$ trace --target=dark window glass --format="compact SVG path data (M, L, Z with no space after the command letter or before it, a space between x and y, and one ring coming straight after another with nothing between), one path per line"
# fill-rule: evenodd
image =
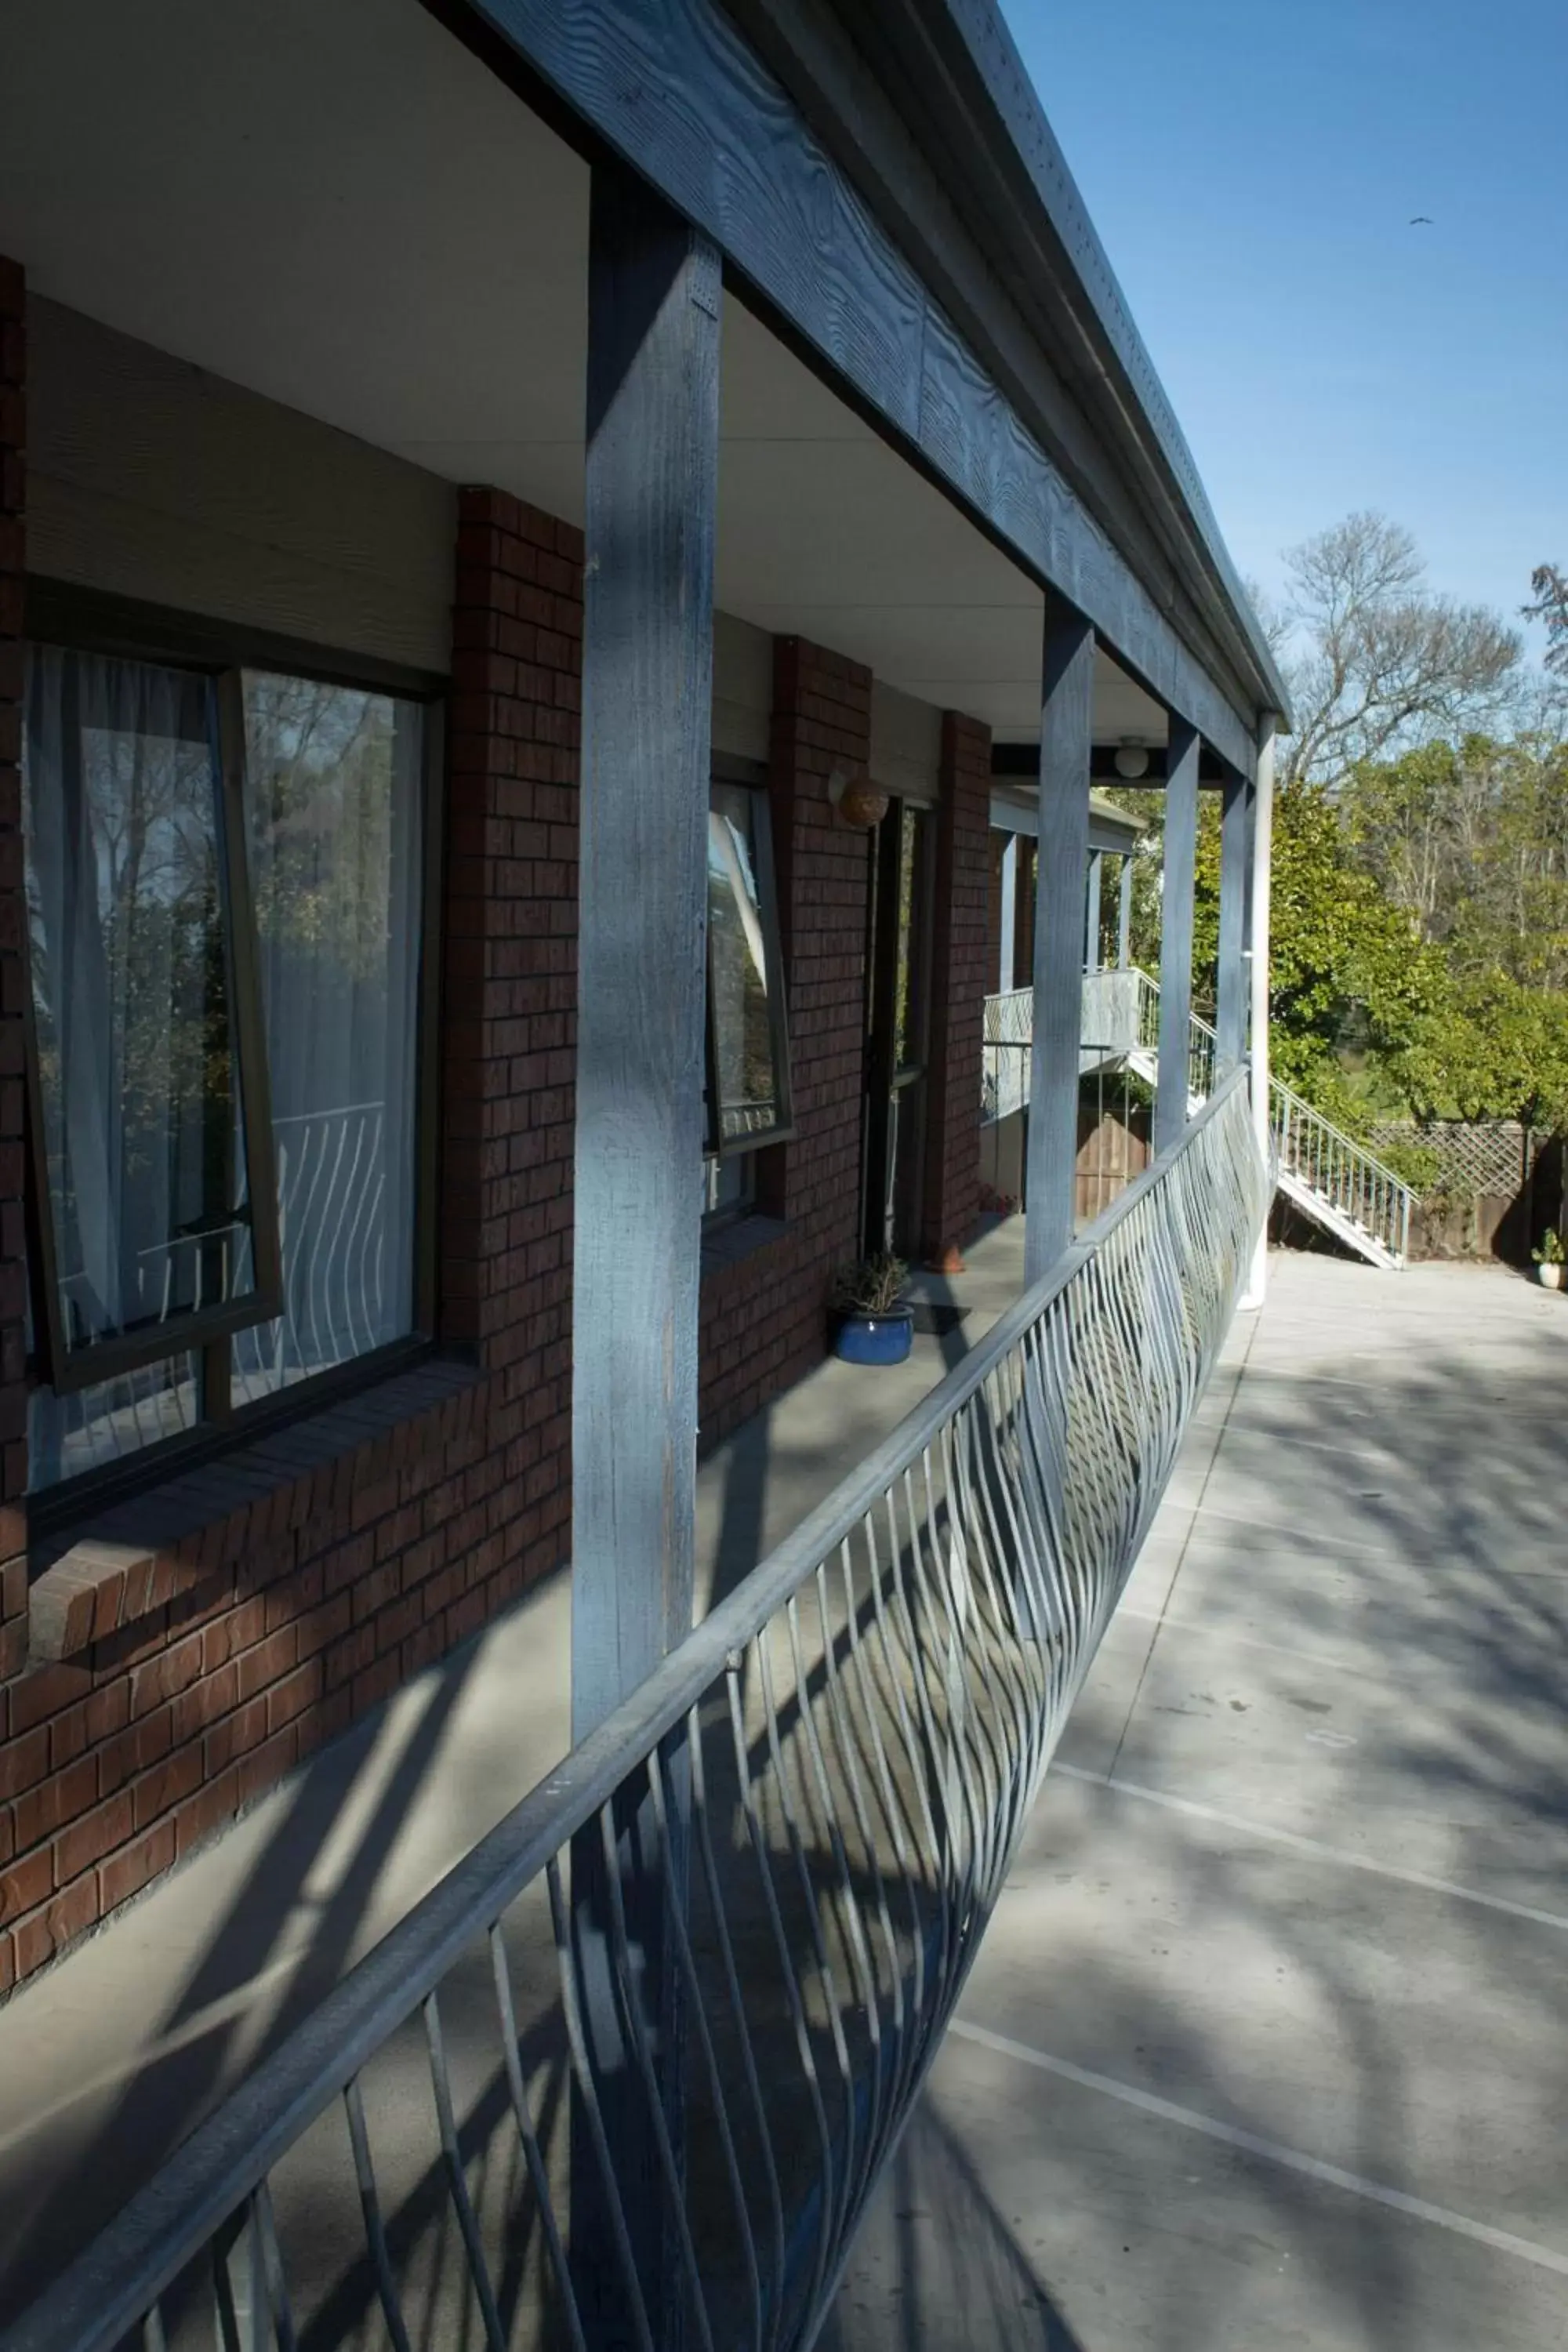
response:
M770 879L767 795L743 786L716 782L710 792L708 845L709 976L710 1136L721 1157L734 1148L768 1141L788 1125L788 1101L781 962Z

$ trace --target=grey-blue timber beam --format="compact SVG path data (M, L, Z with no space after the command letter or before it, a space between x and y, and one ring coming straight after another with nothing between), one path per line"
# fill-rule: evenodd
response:
M633 166L720 249L735 289L805 346L831 386L851 399L1040 583L1077 608L1156 698L1192 724L1235 767L1250 763L1252 730L1169 623L1153 594L1129 564L777 80L716 0L436 0L448 24L471 19L482 52L487 27L601 142Z
M693 1612L707 879L721 266L713 244L618 165L595 166L590 213L573 1376L572 1738L579 1743L640 1686L690 1631ZM661 2146L681 2160L684 2018L668 1915L685 1901L689 1764L678 1739L668 1746L664 1823L646 1789L617 1800L611 1840L593 1822L572 1845L572 1929L595 2099L577 2085L571 2108L571 2270L590 2352L637 2340L678 2352L684 2289L658 2189ZM637 2003L657 2072L658 2114L642 2098L622 2000ZM644 2184L618 2218L606 2197L597 2145L602 2131L616 2149L624 2179ZM609 1955L624 1932L630 1984L617 2000ZM637 2283L614 2259L623 2226Z
M1199 741L1196 732L1182 719L1171 719L1165 785L1164 858L1161 911L1161 983L1157 1077L1152 1139L1156 1153L1179 1141L1188 1121L1189 1035L1191 1012L1194 878L1199 791Z
M706 849L710 781L713 569L718 456L721 263L711 244L617 167L594 172L590 249L574 1299L573 1739L582 1739L639 1685L690 1628L693 1596L705 984Z
M1025 1284L1032 1285L1049 1272L1073 1238L1083 983L1084 894L1089 848L1095 637L1087 621L1047 611L1044 647L1033 987L1031 1081L1026 1191Z
M1118 911L1118 969L1127 970L1131 965L1132 893L1134 868L1134 852L1129 851L1121 856Z
M1245 1055L1248 982L1246 953L1253 788L1249 779L1232 773L1222 789L1215 1024L1216 1034L1216 1081L1239 1065Z
M1086 897L1085 940L1085 966L1088 971L1099 970L1100 963L1100 936L1103 852L1092 849L1089 858Z

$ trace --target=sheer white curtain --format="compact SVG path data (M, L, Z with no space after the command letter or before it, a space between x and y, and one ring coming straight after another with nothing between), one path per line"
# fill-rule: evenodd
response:
M246 675L247 834L272 1097L286 1307L283 1318L237 1341L238 1394L267 1392L404 1336L412 1328L417 981L421 914L422 712L416 704L391 697L269 673Z
M71 1349L158 1324L210 1300L236 1263L222 1240L222 1276L212 1246L187 1230L226 1223L238 1198L235 1072L221 879L220 790L213 682L198 673L37 646L28 650L24 764L27 908L47 1189L62 1325ZM37 1488L193 1425L198 1410L195 1362L186 1353L64 1396L39 1387L30 1398L30 1476Z
M237 1189L235 1121L237 1098L221 883L221 814L211 681L198 674L39 646L29 651L25 766L30 946L52 1224L68 1342L75 1346L161 1322L210 1300L213 1256L194 1229L219 1227L233 1214Z

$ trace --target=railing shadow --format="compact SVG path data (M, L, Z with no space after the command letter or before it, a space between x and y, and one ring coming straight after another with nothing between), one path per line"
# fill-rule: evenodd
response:
M1121 1731L1115 1778L1174 1801L1159 1808L1089 1782L1048 1784L963 2005L968 2017L1132 2091L1553 2249L1568 2242L1568 2198L1552 2161L1568 2098L1568 1989L1562 1965L1568 1879L1568 1575L1561 1537L1562 1432L1568 1420L1568 1308L1501 1330L1483 1303L1521 1297L1492 1275L1453 1273L1454 1317L1469 1344L1420 1345L1397 1297L1354 1302L1350 1286L1381 1278L1327 1269L1321 1328L1293 1365L1281 1338L1248 1369L1217 1457L1230 1467L1194 1524L1133 1714L1125 1681L1102 1685L1105 1754ZM1559 2340L1562 2281L1386 2204L1128 2107L1108 2095L957 2047L929 2093L987 2198L1023 2218L1031 2270L1087 2330L1091 2352L1204 2352L1216 2344L1356 2343L1396 2352ZM881 2211L862 2244L885 2255L877 2281L931 2298L929 2250L890 2277L891 2221ZM905 2342L868 2323L843 2352ZM1321 1862L1267 1834L1270 1825L1325 1850ZM1205 1822L1176 1810L1184 1796L1222 1810Z
M668 2249L692 2310L708 2314L712 2344L810 2341L828 2283L906 2115L995 1903L1041 1769L1129 1569L1227 1318L1262 1207L1263 1177L1240 1085L1230 1084L1106 1223L734 1592L637 1693L435 1887L125 2212L93 2261L32 2316L29 2344L63 2350L102 2324L106 2273L125 2326L146 2312L148 2265L195 2264L189 2294L163 2296L169 2352L213 2340L201 2278L215 2278L223 2341L231 2340L237 2249L251 2294L271 2302L273 2336L432 2347L504 2340L496 2281L536 2342L552 2342L552 2296L567 2289L551 2234L590 2159L608 2211L636 2212L637 2255L627 2226L599 2231L570 2281L630 2317ZM563 2152L564 2107L616 2128ZM521 2229L515 2204L526 2172L539 2227ZM734 1541L761 1490L736 1486Z
M818 2352L1088 2352L987 2189L961 2140L928 2097L916 2105L889 2169L877 2213L868 2220L818 2343Z
M163 2013L156 2037L159 2053L139 2070L94 2128L89 2144L65 2172L32 2195L11 2191L0 2267L0 2326L15 2317L119 2206L127 2184L147 2177L230 2087L243 2041L243 2064L252 2068L281 2042L341 1973L356 1942L385 1864L420 1788L438 1768L444 1740L476 1660L471 1651L457 1659L433 1690L326 1897L315 1908L309 1938L286 1955L289 1981L252 2042L253 2003L234 1999L266 1977L270 1955L297 1919L312 1871L342 1822L346 1794L341 1777L306 1776L298 1785L226 1914L215 1922L196 1966Z

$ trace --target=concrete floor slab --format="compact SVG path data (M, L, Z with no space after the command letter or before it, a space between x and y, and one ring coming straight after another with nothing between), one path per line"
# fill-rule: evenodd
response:
M1263 1316L1243 1323L1188 1441L1186 1457L1075 1712L922 2104L853 2254L828 2338L833 2352L1029 2347L1043 2352L1244 2352L1297 2344L1321 2352L1552 2352L1568 2336L1568 1558L1558 1528L1568 1384L1568 1303L1496 1271L1434 1266L1390 1277L1321 1257L1276 1256Z

